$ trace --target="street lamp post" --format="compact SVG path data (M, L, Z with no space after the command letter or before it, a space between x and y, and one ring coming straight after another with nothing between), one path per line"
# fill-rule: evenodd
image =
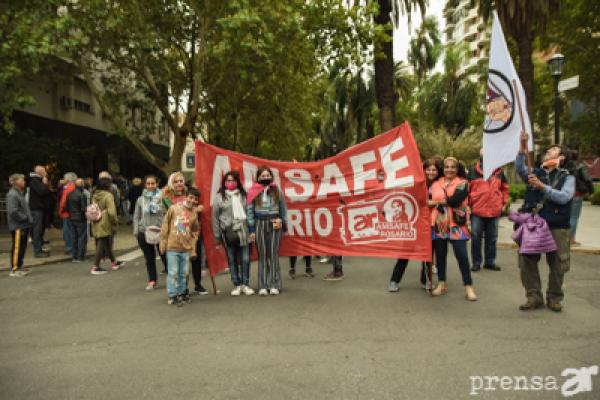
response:
M563 73L565 61L565 57L561 53L556 53L548 60L548 64L551 75L554 77L555 85L555 128L554 143L559 145L560 141L560 109L559 82L560 78Z

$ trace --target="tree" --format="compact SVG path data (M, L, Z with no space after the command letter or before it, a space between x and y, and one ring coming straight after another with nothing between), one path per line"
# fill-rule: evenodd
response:
M552 21L543 45L550 46L557 46L566 58L566 65L565 76L579 75L580 83L578 88L565 92L563 96L580 105L579 115L573 115L572 120L561 118L563 127L568 131L567 138L567 145L575 147L579 147L582 155L600 153L600 95L600 84L598 80L600 73L600 66L598 62L600 58L600 18L600 3L596 1L576 0L565 0L558 17ZM553 88L548 88L550 104L553 108ZM549 86L554 85L549 77L543 82ZM542 64L541 68L547 72L547 66Z
M417 31L416 37L411 40L408 55L408 61L413 66L417 80L417 88L420 88L423 82L426 78L428 74L436 65L442 49L437 20L434 16L429 16L424 19L420 27Z
M51 55L57 51L61 44L57 42L56 36L65 30L64 19L57 13L52 1L42 0L12 0L0 2L0 128L11 133L15 127L11 117L15 109L25 107L33 104L34 100L28 90L26 83L31 77L37 75L43 68L47 71L55 71L59 66Z
M411 13L418 7L422 14L424 15L427 1L425 0L376 0L379 7L374 19L376 27L377 39L375 43L375 62L374 60L376 94L379 111L380 127L383 132L390 130L395 126L396 122L395 109L397 98L393 85L394 81L393 41L393 29L391 15L393 15L395 24L398 25L400 15L405 14L410 18Z
M545 30L552 16L556 15L561 6L561 0L479 0L479 13L487 20L490 16L492 8L496 10L504 32L515 41L518 49L518 73L526 96L529 115L533 115L534 105L534 67L532 59L534 39Z
M436 129L442 127L456 138L470 125L470 116L477 99L477 85L468 78L471 68L459 73L464 60L467 49L465 46L447 46L445 50L444 65L444 72L435 74L424 84L422 89L418 94L419 107L423 108L431 123Z

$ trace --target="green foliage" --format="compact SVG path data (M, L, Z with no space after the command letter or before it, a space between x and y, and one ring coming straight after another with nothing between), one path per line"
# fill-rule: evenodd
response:
M423 21L420 28L417 31L417 36L410 41L410 45L408 53L408 59L414 70L417 78L417 87L421 87L428 74L435 66L442 52L442 49L437 19L433 16L428 16Z
M518 199L523 199L525 194L526 188L526 184L524 183L514 183L509 185L509 194L512 201L513 202Z
M462 161L467 167L474 163L479 157L482 137L480 131L476 130L467 131L456 138L454 135L442 129L437 130L433 128L424 128L414 132L416 141L423 160L435 156L443 156L441 157L453 156Z

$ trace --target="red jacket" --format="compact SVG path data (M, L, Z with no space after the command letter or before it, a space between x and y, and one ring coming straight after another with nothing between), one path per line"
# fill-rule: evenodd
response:
M75 183L74 182L70 182L64 186L61 196L59 206L59 215L61 219L64 219L69 218L70 215L66 209L66 201L69 194L74 191L75 187Z
M500 169L496 169L488 180L484 180L480 161L478 161L469 173L468 177L469 181L469 205L471 209L471 213L476 216L490 218L500 216L504 207L509 202L509 186L503 173Z

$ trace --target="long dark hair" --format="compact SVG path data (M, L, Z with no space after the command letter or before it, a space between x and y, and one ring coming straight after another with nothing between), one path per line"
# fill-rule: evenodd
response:
M222 179L221 186L218 192L222 197L224 201L226 198L226 188L225 184L229 176L233 177L237 183L239 191L242 196L246 197L246 192L242 185L240 175L238 171L230 171L226 173L225 173Z
M271 196L272 196L274 202L277 203L279 202L279 189L275 186L270 186L266 193ZM274 175L272 171L269 167L268 167L264 165L258 167L255 179L258 182L260 176L264 171L268 171L272 178L273 179L274 179ZM257 199L258 203L258 205L262 205L262 196L257 196L255 200Z
M437 174L435 178L430 182L428 182L428 186L432 183L438 179L443 176L443 162L441 158L433 157L435 158L430 158L424 161L423 164L423 171L425 172L430 166L434 166L437 170ZM426 182L428 178L426 175Z

